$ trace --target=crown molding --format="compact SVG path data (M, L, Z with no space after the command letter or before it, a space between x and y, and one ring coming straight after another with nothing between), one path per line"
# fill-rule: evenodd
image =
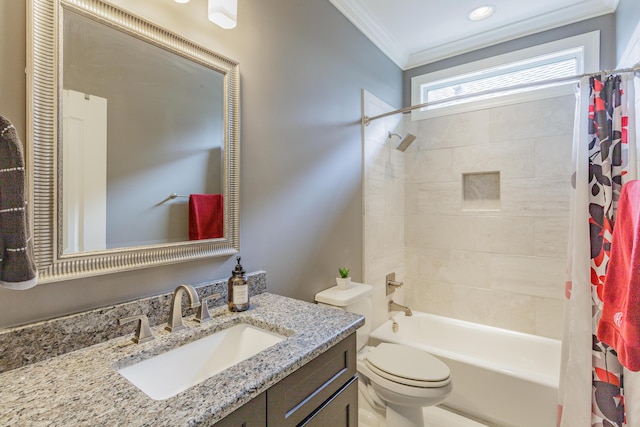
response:
M562 26L614 12L619 0L591 0L588 4L579 6L575 5L517 22L476 35L460 39L415 53L410 54L404 69L408 69L423 65L453 56L484 48L518 38L530 35Z
M364 7L356 0L329 0L333 5L346 17L388 57L401 68L404 68L409 58L409 54L393 36L380 25Z
M468 52L576 22L615 12L620 0L590 0L585 3L574 4L558 10L520 21L475 35L455 40L412 53L407 52L402 46L400 42L385 30L362 5L362 0L329 0L333 5L344 15L387 56L402 69L405 70Z

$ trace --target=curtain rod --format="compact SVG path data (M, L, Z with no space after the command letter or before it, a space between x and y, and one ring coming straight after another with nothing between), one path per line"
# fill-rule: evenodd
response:
M363 125L367 126L371 121L397 114L410 112L417 109L463 99L472 98L490 94L503 92L513 90L524 89L539 86L551 85L580 80L584 77L589 77L598 76L604 74L617 74L637 72L640 71L640 65L632 68L628 68L611 70L605 70L593 73L588 73L577 75L529 83L525 83L497 89L490 89L470 94L465 94L430 102L414 105L391 111L371 117L364 115L362 121Z

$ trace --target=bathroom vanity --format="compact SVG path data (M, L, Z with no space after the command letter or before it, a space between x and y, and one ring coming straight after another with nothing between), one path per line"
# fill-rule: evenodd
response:
M229 313L225 306L211 309L212 320L203 324L196 323L191 316L185 318L186 330L170 333L160 324L151 329L156 339L142 344L134 344L128 334L61 355L0 373L0 425L94 426L100 425L155 426L222 426L357 425L357 385L355 343L355 331L364 321L361 316L267 293L252 296L250 309L241 313ZM285 337L282 341L174 396L161 400L152 399L117 372L120 367L142 361L208 335L242 323L277 333ZM43 336L39 342L46 347L48 337ZM0 348L8 345L0 335ZM100 316L110 316L108 309ZM158 372L160 378L166 373Z
M252 427L267 426L287 427L292 426L357 426L357 403L358 395L356 369L356 353L355 334L353 334L296 371L216 424L222 426Z

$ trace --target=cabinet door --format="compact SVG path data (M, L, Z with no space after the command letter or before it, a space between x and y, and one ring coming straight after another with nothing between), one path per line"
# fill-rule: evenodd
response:
M358 423L358 381L356 376L346 386L328 400L310 417L301 424L301 426L308 427L357 427Z
M267 399L268 426L287 427L298 426L341 389L356 375L356 338L354 333L285 378L268 390Z
M264 392L224 418L214 425L217 427L266 427L266 392Z

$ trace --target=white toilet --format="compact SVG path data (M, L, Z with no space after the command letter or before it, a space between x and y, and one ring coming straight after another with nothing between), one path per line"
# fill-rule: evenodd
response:
M359 375L359 425L369 427L424 427L423 407L436 405L444 401L449 395L452 389L450 371L446 364L424 351L399 344L382 343L374 347L366 345L371 331L372 305L372 286L352 282L348 289L340 289L336 286L317 293L315 299L318 304L330 306L363 315L366 323L357 330L358 361L357 368Z

